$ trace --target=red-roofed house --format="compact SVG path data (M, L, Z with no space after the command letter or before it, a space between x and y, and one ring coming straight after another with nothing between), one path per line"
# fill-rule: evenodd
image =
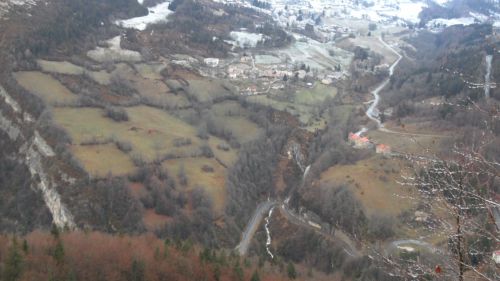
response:
M500 250L496 250L498 251L493 252L492 257L493 261L498 265L500 265Z
M378 144L376 147L376 153L380 154L387 155L391 154L391 147L387 145L383 144Z
M349 133L348 139L349 137L349 142L353 144L355 148L368 148L372 147L372 143L370 141L367 137L363 137L357 134L351 133Z

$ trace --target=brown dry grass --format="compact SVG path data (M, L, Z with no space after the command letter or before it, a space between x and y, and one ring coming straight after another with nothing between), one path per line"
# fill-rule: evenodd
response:
M78 97L72 93L58 81L51 76L40 72L32 71L28 71L26 72L18 72L14 73L14 77L20 85L28 91L38 96L43 99L47 103L52 105L59 103L72 103L76 101Z
M176 182L177 186L181 186L177 177L177 175L182 166L183 166L188 179L187 190L192 190L197 187L203 188L210 196L214 204L214 208L217 213L222 212L225 204L226 191L225 184L227 170L214 159L212 158L183 158L181 159L172 159L163 162L163 167L172 175L176 175ZM214 172L206 172L201 169L206 165L214 169Z
M411 208L413 204L412 200L405 198L411 195L408 190L399 185L396 181L399 178L400 172L404 167L403 161L392 159L388 160L378 155L371 158L360 161L353 165L338 165L330 168L321 174L321 183L332 185L345 184L350 188L363 205L368 215L380 213L393 216L396 216L404 210Z
M91 174L94 177L102 178L106 176L110 173L115 176L123 176L131 173L136 169L129 156L121 151L113 144L104 144L102 145L87 145L83 146L79 145L75 145L71 146L71 151L81 163L87 172Z

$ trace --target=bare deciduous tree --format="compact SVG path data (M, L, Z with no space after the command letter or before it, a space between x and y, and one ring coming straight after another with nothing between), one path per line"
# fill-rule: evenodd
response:
M457 141L446 156L403 155L412 165L413 169L402 176L401 184L416 190L418 195L416 199L421 201L431 210L437 211L442 215L435 215L433 223L426 225L432 233L439 233L448 239L447 247L436 248L432 246L433 257L429 257L426 262L419 258L400 257L396 258L376 251L374 257L392 268L394 274L407 280L420 279L426 277L441 280L500 280L500 271L493 259L493 253L500 245L500 218L495 212L500 209L500 204L497 200L500 175L500 163L488 154L488 147L498 139L490 125L499 122L499 116L491 113L497 111L483 110L474 103L475 109L484 113L485 126L481 129L473 128L464 132L463 141Z

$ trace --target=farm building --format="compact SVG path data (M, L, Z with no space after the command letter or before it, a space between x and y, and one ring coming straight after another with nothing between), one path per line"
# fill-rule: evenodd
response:
M500 250L496 250L498 251L493 252L492 257L493 261L498 265L500 265Z
M357 134L353 133L349 133L348 139L349 137L349 142L356 148L371 148L373 145L367 137L363 137Z
M217 58L205 58L204 61L205 64L210 67L217 67L219 64L219 59Z
M387 145L383 144L378 144L376 147L376 152L377 154L390 155L391 153L391 147Z

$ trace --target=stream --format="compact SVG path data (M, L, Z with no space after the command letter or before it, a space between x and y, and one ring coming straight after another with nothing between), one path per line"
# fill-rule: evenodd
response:
M485 80L484 89L485 97L487 100L490 96L491 80L491 68L493 56L492 55L488 55L485 57L486 63L486 69Z
M273 209L274 211L274 205L270 210L268 215L265 219L266 222L265 227L267 237L266 244L266 250L269 255L273 260L274 256L270 250L270 246L272 241L271 238L269 227L270 219L272 215Z

